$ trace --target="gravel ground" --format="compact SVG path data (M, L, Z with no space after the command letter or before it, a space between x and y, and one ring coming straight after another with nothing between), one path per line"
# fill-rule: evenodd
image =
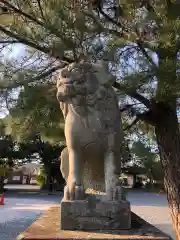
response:
M15 196L13 193L11 197L8 193L8 197L5 196L5 205L0 207L0 240L15 240L18 234L22 232L36 219L41 215L43 211L47 209L53 205L60 202L61 196L53 196L55 195L48 196L28 194L24 194L20 196ZM138 214L143 218L159 228L160 229L170 235L175 239L175 236L172 229L171 220L167 203L165 196L151 193L135 192L131 192L128 194L128 198L130 201L132 210Z

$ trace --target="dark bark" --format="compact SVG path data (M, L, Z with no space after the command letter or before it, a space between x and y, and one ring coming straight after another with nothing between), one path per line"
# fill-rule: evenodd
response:
M134 188L136 184L136 174L132 174L133 180L133 184L132 188Z
M31 180L29 175L27 175L26 182L26 184L30 184L30 180Z
M52 192L52 181L51 170L51 166L49 164L45 164L47 165L44 165L45 175L45 183L43 187L43 190L46 190Z
M152 168L150 168L147 175L148 175L150 182L150 186L152 190L154 187L154 179L153 172Z
M160 155L161 160L164 171L164 181L165 187L167 194L168 201L172 216L173 226L178 240L180 239L180 137L179 126L177 117L175 103L174 106L167 106L163 110L159 108L161 116L158 113L156 120L155 129Z

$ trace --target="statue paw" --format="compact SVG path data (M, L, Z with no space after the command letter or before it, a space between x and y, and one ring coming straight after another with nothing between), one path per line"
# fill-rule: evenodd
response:
M119 201L126 200L126 198L124 190L122 186L116 186L111 188L110 188L108 192L107 193L107 199L110 201Z
M70 201L77 200L83 200L85 196L83 187L81 185L79 186L74 185L73 187L69 185L67 185L64 190L64 199L67 200L72 200Z

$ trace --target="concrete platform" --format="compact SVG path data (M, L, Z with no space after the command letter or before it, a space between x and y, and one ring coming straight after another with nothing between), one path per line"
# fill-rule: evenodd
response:
M105 230L110 230L131 229L131 216L130 203L127 201L101 201L97 199L92 199L94 200L89 199L89 200L63 201L61 202L60 215L60 230L76 230L80 231Z
M84 240L88 239L97 240L112 240L116 239L123 240L131 239L136 240L171 240L171 238L144 220L139 217L135 214L131 212L131 229L129 230L103 231L105 230L97 231L70 231L66 230L64 231L60 230L60 223L59 219L60 213L60 207L55 206L49 209L39 218L23 233L18 236L17 240L70 240L79 239Z

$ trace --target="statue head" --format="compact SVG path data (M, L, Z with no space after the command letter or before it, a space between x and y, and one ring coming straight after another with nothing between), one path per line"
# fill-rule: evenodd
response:
M110 75L108 71L108 67L102 62L93 63L82 61L84 62L77 63L73 63L68 65L62 69L60 71L57 81L57 95L58 101L63 102L67 102L67 103L73 98L78 98L82 100L82 105L83 103L83 96L91 95L92 94L96 92L100 86L101 85L113 84L112 83L112 75ZM81 105L80 101L78 105Z

